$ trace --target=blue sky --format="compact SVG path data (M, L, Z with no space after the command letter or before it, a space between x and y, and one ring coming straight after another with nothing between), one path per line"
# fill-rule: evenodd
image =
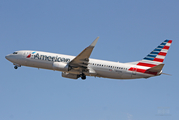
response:
M178 9L179 2L176 0L152 0L148 1L138 0L114 0L110 1L104 0L93 0L89 1L79 0L51 0L33 0L29 1L19 0L14 1L6 0L0 0L0 38L1 42L0 47L1 72L0 87L0 120L38 120L40 119L47 120L51 119L56 120L115 120L176 120L179 116L179 99L178 92L179 92L177 70L179 56L178 55L178 46L179 20ZM89 77L84 81L80 79L76 80L72 80L61 77L61 72L56 72L48 70L24 67L15 70L10 62L5 59L5 55L9 54L17 50L38 50L73 55L77 55L94 40L97 36L101 36L91 56L92 58L123 62L130 62L139 60L143 58L162 42L166 39L172 39L173 42L164 62L165 64L163 71L173 75L168 77L164 75L147 79L125 80L127 81Z

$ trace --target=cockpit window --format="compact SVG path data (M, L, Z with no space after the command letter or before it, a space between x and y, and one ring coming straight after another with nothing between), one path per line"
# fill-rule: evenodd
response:
M18 54L18 52L13 52L13 54Z

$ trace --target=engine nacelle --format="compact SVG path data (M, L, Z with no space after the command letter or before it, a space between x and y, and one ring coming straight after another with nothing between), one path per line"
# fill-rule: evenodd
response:
M56 70L64 71L68 71L68 67L67 63L59 62L54 62L53 65L53 69Z
M79 77L79 75L75 74L68 73L64 72L62 72L62 77L73 79L78 79Z

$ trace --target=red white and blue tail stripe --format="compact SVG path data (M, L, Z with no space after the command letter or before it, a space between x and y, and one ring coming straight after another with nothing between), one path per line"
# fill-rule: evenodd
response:
M135 67L132 67L128 70L133 71L145 73L152 74L156 75L158 73L154 72L154 73L147 71L151 68L159 65L162 64L171 45L172 41L173 40L166 40L163 42L149 54L136 64L135 69L133 68Z
M144 58L142 58L144 59L137 64L138 65L140 66L153 67L162 63L163 63L164 60L169 49L172 42L172 40L166 40L163 42L149 54Z

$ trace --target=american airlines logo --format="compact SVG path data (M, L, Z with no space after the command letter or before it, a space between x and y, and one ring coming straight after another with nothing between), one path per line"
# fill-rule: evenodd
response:
M31 54L30 54L26 57L29 58L31 57ZM37 53L35 52L35 51L31 53L33 54Z
M35 59L48 61L61 62L68 62L71 60L68 58L63 58L58 56L54 56L40 55L38 52L36 55L32 55L30 54L26 57L28 58ZM34 54L34 53L35 52L31 53ZM32 56L32 57L31 58L31 56Z

